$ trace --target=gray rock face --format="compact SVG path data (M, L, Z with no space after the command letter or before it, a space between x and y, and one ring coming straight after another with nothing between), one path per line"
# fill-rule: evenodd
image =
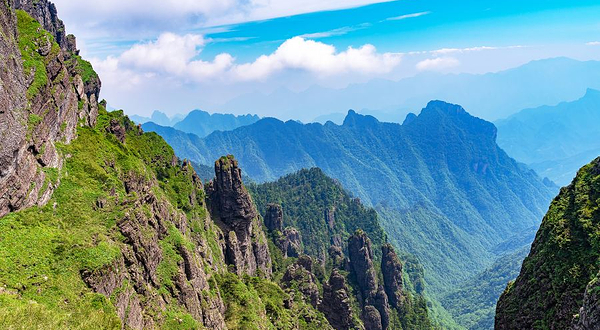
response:
M350 260L350 267L356 279L361 293L363 308L363 320L367 330L374 329L387 329L389 324L389 308L388 299L383 287L379 285L373 263L373 255L371 242L365 232L359 230L349 238L348 245L348 249Z
M14 12L4 5L0 5L1 22L0 27L2 31L0 53L1 57L5 59L6 70L0 72L0 132L3 142L0 146L0 217L9 212L36 205L44 205L50 198L60 178L47 176L47 172L57 172L62 167L63 159L54 146L56 142L69 143L75 138L77 125L81 123L85 125L94 125L98 111L97 100L101 83L96 77L84 83L69 53L65 50L53 51L51 38L38 40L37 49L28 51L35 51L42 57L45 65L46 79L45 85L38 85L36 90L29 92L28 88L35 82L35 70L25 73L22 66L22 58L16 43L18 39L16 18ZM56 10L52 4L46 1L17 1L8 3L24 10L33 16L48 23L56 20Z
M323 297L322 302L319 306L319 310L324 314L332 327L337 330L356 329L365 329L360 325L355 324L352 315L352 308L345 277L339 273L337 269L334 269L327 283L324 283L323 288Z
M402 293L403 289L402 269L402 265L392 246L389 244L384 244L382 247L382 259L381 268L383 276L385 291L388 297L390 305L395 308L399 308L403 306L404 298Z
M269 231L283 231L283 211L281 205L275 204L268 204L265 216L265 225Z
M231 156L219 158L215 163L215 179L208 184L207 192L211 215L225 235L225 261L239 275L246 274L254 276L259 274L268 277L272 274L271 259L268 249L266 236L262 229L258 214L247 191L243 185L241 175L241 171L236 160Z
M297 257L302 254L303 250L302 245L302 241L300 233L297 229L292 227L287 227L284 231L283 235L284 241L282 249L285 253L285 257Z
M301 256L296 262L287 268L281 281L284 288L291 289L296 286L300 292L313 307L317 307L320 303L319 290L317 283L317 279L313 272L313 260L308 256Z
M590 282L586 288L582 306L579 313L579 318L574 320L573 330L596 330L600 328L600 282L598 279L599 274L595 279Z
M82 271L82 278L93 290L108 297L115 295L117 312L124 324L133 329L154 328L154 316L156 308L164 310L168 303L175 302L181 306L206 327L212 329L227 329L224 319L225 307L218 290L209 293L210 288L208 282L209 276L204 270L202 252L199 247L206 246L205 242L194 241L199 248L193 252L184 246L179 246L177 253L181 256L177 271L172 280L173 284L168 295L156 295L154 290L160 286L157 270L164 257L159 242L167 237L169 224L173 224L182 233L190 232L187 216L182 212L174 210L168 201L157 197L152 191L159 183L132 172L122 177L126 191L137 198L124 202L133 206L117 224L124 240L121 250L122 256L110 265L95 271ZM201 207L203 202L194 197L190 199L197 207ZM195 180L198 193L203 189L199 179ZM192 171L190 165L184 164L182 169ZM107 202L103 201L96 206L104 207Z
M65 28L63 21L58 18L57 10L54 4L47 0L14 0L14 8L23 10L27 12L41 24L44 29L54 36L55 40L64 51L77 52L76 45L75 36L71 35L66 35Z

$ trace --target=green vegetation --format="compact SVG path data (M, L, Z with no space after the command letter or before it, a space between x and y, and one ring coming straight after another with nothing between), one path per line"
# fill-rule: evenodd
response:
M253 183L246 185L252 196L260 212L264 215L268 203L276 203L282 205L284 220L283 227L293 227L299 230L303 241L304 253L316 259L326 257L335 237L345 247L349 237L357 230L363 230L371 240L375 259L376 270L380 279L382 278L380 266L381 247L388 240L380 224L375 210L363 206L359 199L353 198L339 183L328 177L318 167L307 170L302 170L281 178L277 181L258 185ZM411 255L407 255L403 259L407 292L406 304L401 311L391 310L390 329L431 329L426 300L421 294L423 289L423 270L419 263ZM271 241L270 246L275 273L274 278L281 278L288 265L296 262L294 258L283 259L281 252ZM331 274L333 266L329 257L325 267L317 263L313 264L314 272L320 286ZM354 294L350 298L355 309L354 317L358 319L360 315L356 293L360 291L351 277L346 272L342 272L348 277L348 281ZM292 288L299 288L308 282L291 283ZM276 240L279 232L270 233L271 238Z
M597 276L600 263L600 157L583 167L570 185L562 189L560 193L554 200L540 227L530 253L523 263L521 272L513 284L508 285L498 303L496 321L501 325L500 329L569 329L574 315L578 315L587 285Z
M60 53L60 48L51 34L42 29L40 24L28 14L24 11L16 10L17 20L17 25L19 36L18 43L23 62L23 66L26 74L33 74L33 80L27 91L27 96L30 101L48 84L48 77L46 67L50 60L56 57Z
M264 214L268 203L276 203L282 206L284 214L284 227L292 226L298 229L302 236L305 253L314 257L319 257L327 254L332 242L332 237L339 236L344 243L358 229L364 230L371 239L376 253L380 254L382 244L386 241L386 236L378 221L376 212L372 209L364 207L359 200L351 197L340 184L328 177L318 168L303 170L284 177L275 182L260 185L254 184L247 185L260 212ZM326 213L332 214L331 222L327 223Z

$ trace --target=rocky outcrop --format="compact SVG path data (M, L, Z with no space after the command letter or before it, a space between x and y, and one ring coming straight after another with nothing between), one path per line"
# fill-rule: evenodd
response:
M337 330L356 329L364 329L362 325L356 324L352 316L352 308L351 301L348 289L346 285L346 280L344 276L340 274L338 270L334 269L328 281L323 284L323 297L322 302L319 306L319 310L324 314L332 327Z
M41 29L38 21L22 12L17 13L2 5L1 27L2 31L0 52L6 67L1 73L0 106L0 132L3 142L0 146L0 216L9 212L36 205L43 205L48 201L59 182L58 170L62 167L63 159L55 147L56 142L69 143L75 138L76 128L80 123L84 125L94 125L98 111L98 96L100 88L100 82L94 72L83 80L82 75L81 60L65 50L61 49L55 42L55 37ZM56 22L56 10L50 2L40 1L16 1L8 4L24 10L44 22ZM23 65L24 55L27 59L25 71ZM20 50L17 45L17 40L22 41ZM60 36L60 22L56 31ZM88 69L93 72L89 65Z
M283 231L283 211L281 205L269 203L267 207L265 215L265 225L269 231Z
M359 230L349 238L348 245L348 249L350 260L350 268L355 277L361 293L363 308L363 320L367 329L387 329L389 324L389 314L390 314L387 296L382 286L379 286L373 262L373 255L371 242L365 232Z
M205 272L202 255L207 253L200 249L207 244L195 239L197 250L190 250L188 246L181 244L174 247L180 258L176 271L169 280L173 284L167 285L169 294L157 294L157 289L165 284L158 274L158 270L165 257L161 242L168 239L174 230L184 234L190 231L187 216L180 211L175 211L168 201L156 196L153 191L159 183L132 172L122 177L126 193L137 198L122 202L129 210L117 223L118 228L124 239L120 249L122 255L111 264L100 269L91 271L84 270L81 275L85 282L95 291L108 297L115 296L117 313L127 327L134 329L153 328L156 320L152 315L156 308L164 310L170 304L175 303L181 306L206 327L212 329L227 329L224 320L225 307L218 290L211 290L208 283L209 275ZM203 189L199 179L195 180L192 166L184 162L181 170L189 175L190 180L195 182L196 197L190 199L194 207L204 207L204 202L201 198ZM97 208L105 208L107 202L97 203Z
M280 242L280 247L284 253L285 257L298 257L303 252L301 235L297 229L292 227L289 227L284 230L282 239Z
M221 158L215 162L215 171L216 177L208 185L207 191L210 210L213 218L225 235L225 262L232 267L234 272L240 274L271 276L271 260L267 244L267 240L262 228L257 211L248 192L242 184L241 171L236 160L231 156Z
M385 291L388 297L390 305L395 308L399 308L403 306L404 302L403 290L402 265L392 246L389 243L382 246L382 257L381 268L383 276Z
M598 280L600 273L587 285L582 306L576 318L574 318L574 323L573 330L596 330L600 325L600 281Z
M54 4L47 0L14 0L14 8L23 10L39 22L45 30L49 32L54 38L63 51L77 52L75 35L67 35L63 21L58 18L57 10Z
M314 307L318 306L320 302L320 298L318 284L317 286L318 281L313 272L313 260L308 256L301 256L295 263L287 267L286 272L285 272L281 281L283 287L290 290L296 288L304 296L306 301Z

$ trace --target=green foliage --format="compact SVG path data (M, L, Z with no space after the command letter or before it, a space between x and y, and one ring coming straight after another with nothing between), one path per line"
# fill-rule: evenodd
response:
M325 175L320 169L314 168L309 170L302 170L296 173L284 177L275 182L259 185L251 184L247 186L260 212L265 213L267 204L274 203L282 205L284 216L284 227L295 227L300 231L306 254L316 257L327 255L328 250L332 243L332 237L339 236L344 243L358 229L364 230L370 238L374 246L374 250L379 256L381 247L386 240L386 236L378 221L376 212L372 209L364 207L359 200L352 197L341 185ZM326 220L326 215L330 211L333 216L329 225Z
M573 318L581 306L586 286L598 275L600 261L600 157L589 164L583 167L569 186L562 188L560 194L555 198L542 222L528 257L524 260L521 271L515 282L508 286L498 303L497 318L508 328L553 329L565 329L570 327Z
M291 309L285 307L286 302L294 299L273 282L256 277L245 276L241 279L231 272L215 276L223 298L227 305L226 320L228 328L233 329L315 329L329 329L330 327L323 315L297 297L292 303Z
M18 43L23 63L23 67L26 74L33 74L33 79L31 84L28 88L27 95L28 99L31 100L44 89L48 82L48 77L46 69L46 64L60 52L60 48L51 34L41 28L41 26L37 21L24 11L16 10L18 34ZM50 46L49 53L45 56L40 53L40 49Z

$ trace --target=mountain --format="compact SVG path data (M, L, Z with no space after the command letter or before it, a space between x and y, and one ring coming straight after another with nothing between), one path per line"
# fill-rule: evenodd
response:
M362 291L361 276L366 272L372 272L373 278L367 281L376 289L376 278L383 278L383 284L389 303L388 307L380 308L382 317L387 312L391 329L424 329L431 328L424 299L422 295L424 289L422 267L411 258L400 258L388 242L375 211L362 205L358 199L352 197L339 183L328 177L318 168L302 170L286 176L274 182L249 185L249 189L256 204L275 243L283 247L284 254L291 255L305 254L325 265L323 272L333 274L333 268L353 274L358 266L360 271L346 280L352 286ZM353 247L354 243L359 244L358 250L366 249L371 251L366 264L354 265ZM381 263L381 267L375 267L371 270L363 268L367 263ZM274 257L275 269L279 263L287 264L276 257ZM349 264L340 256L349 255ZM317 274L317 283L321 277Z
M600 311L598 302L599 240L598 230L600 225L600 157L581 169L571 184L561 189L559 195L555 198L538 231L530 252L524 261L519 275L515 281L508 284L497 305L495 324L495 329L597 329L600 319Z
M338 227L355 230L340 241L329 238L338 247L331 256L312 256L302 253L301 231L274 226L281 211L261 216L243 182L238 162L231 156L219 157L213 164L213 177L204 185L190 162L177 159L172 148L157 134L145 132L120 111L107 112L106 101L97 102L101 82L89 63L79 57L74 36L64 36L64 26L53 4L45 0L9 0L0 5L0 54L10 60L0 74L0 132L4 138L0 151L0 314L2 328L45 329L396 329L403 327L433 330L422 294L412 289L422 275L411 261L403 263L392 246L387 243L376 218L358 219L353 217L374 213L340 192L341 199L316 193L322 205L339 205ZM291 194L282 199L288 208L310 210L311 205L303 203L298 208ZM315 188L333 183L324 178Z
M164 125L158 122L155 123L164 126L172 126L181 131L194 134L200 137L206 136L215 131L223 131L232 130L239 127L249 125L254 123L260 119L257 115L242 115L238 116L230 114L219 114L221 113L210 114L207 112L199 110L193 110L183 119L174 125Z
M425 266L427 280L435 290L443 291L481 272L497 258L492 248L517 233L537 225L553 194L553 188L546 186L536 174L508 157L495 143L496 130L493 124L471 116L459 106L437 101L429 103L419 116L410 114L403 125L380 122L373 117L360 115L353 111L349 112L342 126L331 123L303 125L293 121L284 122L271 118L265 118L254 124L226 132L216 132L200 140L193 139L194 154L185 153L171 134L160 134L175 147L177 154L205 165L216 154L228 153L236 156L250 177L258 182L275 179L303 168L319 167L328 175L338 180L365 204L375 206L392 241L402 249L416 255Z
M397 81L375 79L365 83L353 84L341 89L337 89L314 86L301 92L279 89L267 94L256 92L245 94L214 107L215 111L226 111L242 112L248 109L260 109L264 113L275 115L283 119L299 119L305 122L310 122L323 115L344 112L348 109L356 109L362 113L373 115L383 121L400 122L407 113L414 111L430 100L440 99L459 104L472 111L473 115L489 120L505 118L523 109L549 104L556 104L563 101L576 99L588 88L600 89L600 61L579 61L567 58L552 58L530 62L518 67L494 73L478 74L450 74L424 73Z
M521 264L529 251L529 244L512 253L502 256L491 266L476 276L460 285L456 290L449 293L441 299L442 304L452 315L459 324L470 330L486 330L493 329L497 301L504 290L508 282L513 280L518 276Z
M138 124L143 124L149 122L153 122L160 125L165 126L173 126L179 122L185 117L179 114L174 116L170 118L164 113L155 109L150 118L137 115L133 115L129 116L131 120Z
M506 152L517 160L528 164L541 175L547 177L560 185L567 185L575 176L578 169L600 154L600 142L598 138L600 134L600 91L588 89L585 95L576 101L559 103L555 106L544 106L536 108L523 110L503 120L496 122L498 129L498 143Z

